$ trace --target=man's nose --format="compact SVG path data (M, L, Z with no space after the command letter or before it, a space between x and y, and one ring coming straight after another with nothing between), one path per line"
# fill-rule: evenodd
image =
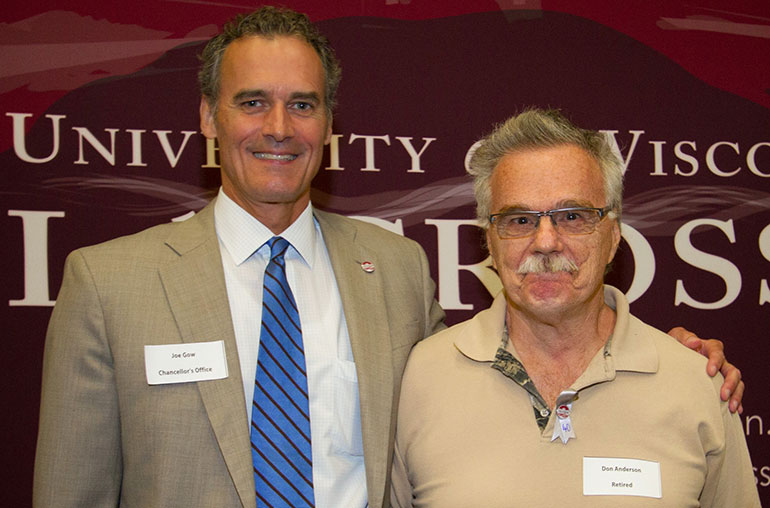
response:
M534 234L533 244L537 252L548 253L560 250L562 246L561 235L552 216L540 216L539 222Z
M281 104L270 108L266 114L262 130L263 135L271 137L276 141L282 141L293 136L294 132L292 120L291 116Z

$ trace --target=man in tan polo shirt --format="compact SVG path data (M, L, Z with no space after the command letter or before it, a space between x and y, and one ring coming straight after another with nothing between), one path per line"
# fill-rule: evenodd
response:
M487 243L504 288L487 311L419 343L410 354L402 384L394 463L392 501L395 506L442 507L600 507L650 506L754 507L760 506L751 464L739 417L719 397L721 378L704 375L704 358L629 314L629 303L621 292L602 281L620 241L622 166L602 134L577 128L555 111L530 110L510 119L485 139L471 160L479 217L486 226Z

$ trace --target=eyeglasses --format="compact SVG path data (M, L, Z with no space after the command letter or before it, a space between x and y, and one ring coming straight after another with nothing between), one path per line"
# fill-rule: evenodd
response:
M495 226L498 236L503 239L509 239L526 237L535 234L542 217L548 216L558 232L570 235L579 235L592 233L604 217L612 213L612 208L571 207L540 211L523 211L515 210L489 215L490 223Z

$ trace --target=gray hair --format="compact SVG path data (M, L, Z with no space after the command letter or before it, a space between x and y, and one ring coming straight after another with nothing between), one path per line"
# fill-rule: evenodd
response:
M477 205L477 218L483 227L488 228L491 203L491 177L494 170L504 156L517 151L536 148L546 148L569 144L581 148L597 161L601 170L607 206L611 207L620 223L622 208L623 176L623 165L604 134L597 131L581 129L573 124L557 110L544 110L532 108L512 117L500 124L488 135L481 140L478 147L471 157L468 170L469 174L474 177L474 189Z
M332 49L327 40L305 14L288 9L265 6L247 15L239 15L225 25L222 32L214 37L208 42L200 56L201 63L198 78L201 93L215 110L219 96L220 88L220 68L223 55L228 45L239 38L251 36L259 36L270 39L279 36L292 36L299 37L313 47L321 61L325 76L325 103L329 119L336 104L336 95L341 76L341 68Z

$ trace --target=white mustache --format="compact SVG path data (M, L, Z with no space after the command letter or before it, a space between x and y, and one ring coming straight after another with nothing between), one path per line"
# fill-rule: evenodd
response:
M553 273L562 271L567 272L578 272L578 266L572 261L562 254L554 254L552 255L533 255L526 258L521 264L517 270L517 274L523 275L530 273Z

